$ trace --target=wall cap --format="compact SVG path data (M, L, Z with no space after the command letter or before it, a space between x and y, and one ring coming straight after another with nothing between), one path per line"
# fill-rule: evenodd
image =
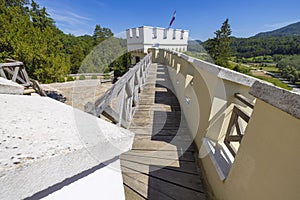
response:
M10 94L23 95L24 89L24 87L23 86L16 83L10 80L8 80L4 78L0 77L0 94Z
M249 94L250 94L259 99L283 111L288 113L293 116L299 119L300 119L300 94L299 94L279 88L275 86L265 84L259 81L256 81L252 86L250 89Z

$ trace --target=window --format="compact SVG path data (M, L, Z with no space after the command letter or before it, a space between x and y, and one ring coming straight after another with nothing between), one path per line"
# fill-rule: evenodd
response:
M169 30L165 29L164 30L164 35L163 39L167 39L167 31Z
M173 30L173 39L176 39L176 30Z
M156 39L157 37L157 28L153 28L153 39Z
M136 30L136 36L137 38L141 35L140 34L139 28L136 28L135 32Z
M132 29L128 29L127 32L127 33L130 38L134 37L132 35Z
M180 39L183 40L184 35L184 31L182 29L181 34L181 35Z

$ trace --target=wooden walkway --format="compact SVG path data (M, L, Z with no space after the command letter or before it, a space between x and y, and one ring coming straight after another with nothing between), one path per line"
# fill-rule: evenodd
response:
M167 69L163 65L152 64L147 81L140 95L140 101L130 126L130 130L136 134L132 150L126 153L121 156L121 163L126 199L130 200L143 199L150 199L154 200L163 199L183 199L196 200L206 199L199 172L194 156L195 148L191 138L184 118L181 112L179 103L174 93L172 92L173 88L170 82Z

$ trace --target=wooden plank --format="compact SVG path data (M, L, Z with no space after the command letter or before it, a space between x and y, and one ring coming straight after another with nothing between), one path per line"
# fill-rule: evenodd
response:
M154 190L154 191L149 190L147 194L147 199L164 199L166 195L173 199L181 199L198 200L205 199L205 195L201 192L185 187L183 187L155 177L148 176L142 173L137 172L133 170L127 169L127 172L123 174L124 181L127 182L131 183L133 187L138 188L143 184ZM161 196L164 195L164 197Z
M250 119L250 116L237 107L235 106L234 105L233 112L234 112L240 117L248 123Z
M121 126L123 115L124 109L125 93L125 84L119 93L117 97L117 101L116 106L118 111L117 112L119 113L119 117L117 125L120 126ZM126 110L125 111L126 113Z
M16 80L20 81L21 83L27 85L26 81L21 78L22 77L17 76ZM5 71L7 71L9 75L10 74L12 77L14 75L14 71L11 70L7 68L5 68Z
M0 69L0 73L1 77L5 78L6 80L7 78L6 76L5 73L1 67Z
M135 199L141 199L136 196L140 196L142 200L143 199L160 199L162 200L165 199L167 200L169 200L173 199L162 192L151 187L149 188L147 184L146 184L142 181L136 179L129 174L123 173L123 178L126 183L125 182L126 187L130 188L136 194L130 194L130 196L126 196L126 199L130 199L128 200ZM153 196L153 197L149 197L150 195ZM155 196L155 198L154 198L154 194Z
M149 60L145 60L140 71L145 71L142 73L149 73L143 89L139 95L140 99L130 126L130 130L136 133L132 150L120 156L125 187L129 186L134 191L143 195L144 198L151 199L164 199L168 197L172 199L205 199L204 191L194 155L195 149L186 121L183 115L180 111L180 105L174 93L168 91L172 89L172 85L167 84L169 88L156 83L162 81L169 82L168 72L159 74L159 81L157 78L157 66L152 64L151 69L148 64ZM164 72L165 68L160 68L159 71ZM126 199L132 199L129 193Z
M125 197L126 195L127 199L134 200L143 200L147 198L143 196L137 192L132 188L125 184L124 183L124 187ZM124 175L123 178L124 180Z
M234 96L240 101L246 105L253 109L254 108L254 104L248 99L246 97L239 93L235 93Z
M25 81L26 81L26 85L23 86L29 86L30 84L30 80L28 75L24 67L24 65L20 71L23 76ZM42 92L43 90L41 88L40 83L39 85L38 81L36 81L38 86L41 90L41 91L40 95L44 96L48 96L46 94Z
M192 174L163 168L153 167L151 166L150 168L144 167L136 168L136 165L131 165L127 164L121 166L123 166L122 171L126 173L128 169L136 171L155 178L160 179L179 186L184 187L200 192L204 192L204 190L199 175Z
M181 150L175 151L151 151L135 150L131 150L133 151L126 152L125 155L130 155L142 157L156 158L167 159L175 159L181 161L185 161L194 162L195 160L194 156L192 152L182 152Z

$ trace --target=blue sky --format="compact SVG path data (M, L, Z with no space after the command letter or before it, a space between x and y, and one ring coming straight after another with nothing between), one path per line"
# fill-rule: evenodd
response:
M138 27L145 25L150 26L167 27L172 17L174 10L177 10L177 16L172 28L186 29L190 30L190 35L192 39L199 39L204 40L214 37L214 32L219 29L223 21L228 18L231 25L233 36L242 37L247 37L252 36L260 32L272 30L279 28L292 23L300 21L300 0L270 0L266 1L262 0L253 0L249 1L241 0L196 0L192 1L186 0L138 0L105 0L36 0L40 5L46 7L48 12L55 21L57 26L66 33L70 33L76 35L92 34L96 24L100 24L103 27L108 27L115 33L119 33L124 31L128 28Z

